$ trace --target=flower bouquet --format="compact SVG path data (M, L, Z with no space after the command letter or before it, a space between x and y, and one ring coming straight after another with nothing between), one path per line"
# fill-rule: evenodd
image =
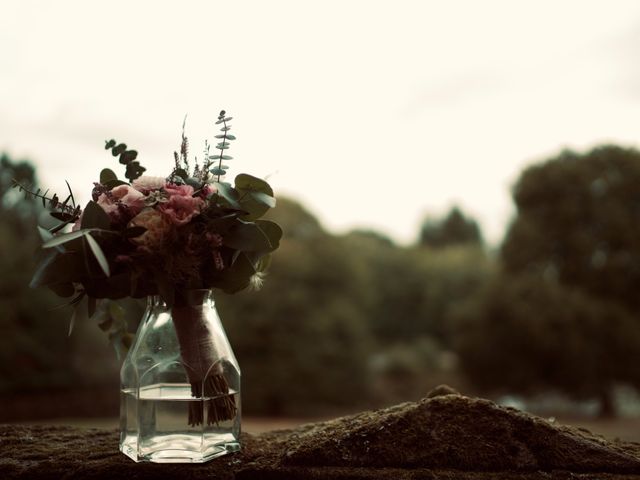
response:
M235 417L237 407L223 371L211 366L216 363L216 342L206 340L211 328L201 312L193 303L194 293L218 289L231 294L260 283L271 253L278 247L283 230L273 222L260 219L275 203L272 189L266 181L247 174L237 174L233 185L225 180L230 143L236 138L230 132L229 118L222 110L216 122L220 127L214 154L206 141L201 162L189 160L189 143L183 129L179 152L174 152L174 167L167 177L142 176L145 170L137 160L137 152L114 140L107 141L105 147L125 168L125 182L108 167L102 170L92 192L92 199L82 210L76 203L70 188L68 197L64 200L16 182L14 186L50 206L52 215L61 222L52 229L39 229L43 238L44 254L32 280L32 286L46 286L60 296L69 298L75 313L86 305L89 316L102 315L99 324L113 322L101 307L102 299L155 297L160 299L172 315L181 358L194 398L208 399L206 408L190 404L187 422L192 426L217 423Z

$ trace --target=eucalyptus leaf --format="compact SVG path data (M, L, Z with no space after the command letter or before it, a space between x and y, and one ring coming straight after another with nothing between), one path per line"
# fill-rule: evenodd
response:
M251 192L248 194L252 197L257 201L269 207L270 208L274 208L276 205L276 199L273 197L265 193L261 192Z
M110 140L105 142L105 149L107 150L112 148L116 145L116 141L113 139Z
M225 169L215 166L217 167L212 168L210 171L213 175L225 175L226 173Z
M38 226L38 231L43 242L46 242L54 238L52 233L48 230L40 226Z
M216 188L219 195L223 197L230 205L236 208L241 208L238 202L239 195L237 191L229 184L225 182L213 182L213 184Z
M109 230L111 223L108 215L95 201L89 201L83 212L81 223L81 229L92 229L96 228L100 229Z
M256 224L266 236L269 240L270 246L270 251L276 250L279 246L280 241L283 235L283 231L281 227L276 223L268 220L256 220Z
M93 254L105 275L108 277L110 276L110 270L108 262L105 255L100 246L97 242L90 234L86 234L85 238Z
M99 179L101 184L104 185L108 184L109 182L118 181L117 176L111 169L105 168L100 172L100 176Z
M119 163L123 164L127 164L137 158L138 152L134 150L127 150L121 154L119 159Z
M223 238L223 245L242 251L269 251L271 248L271 243L269 238L263 230L259 226L254 223L244 222L241 221L231 228Z
M65 234L56 236L42 245L43 248L51 248L68 242L73 240L84 236L89 230L84 230L84 229Z
M112 148L112 154L115 158L116 157L120 155L125 151L126 151L127 145L122 143L116 146L117 147Z

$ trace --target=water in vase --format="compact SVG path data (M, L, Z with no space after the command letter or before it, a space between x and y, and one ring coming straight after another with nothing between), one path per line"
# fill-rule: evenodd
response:
M134 388L121 390L121 451L136 461L200 463L240 449L240 395L232 389L228 395L216 397L193 398L190 384L184 384L158 384L142 387L138 390ZM224 420L216 420L215 407L211 408L215 403L231 401L237 406L237 411L233 418ZM189 425L195 411L203 421Z

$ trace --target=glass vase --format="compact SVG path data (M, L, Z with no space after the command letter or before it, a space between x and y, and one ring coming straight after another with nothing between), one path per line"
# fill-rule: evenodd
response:
M240 407L240 370L217 313L211 290L195 290L176 295L176 303L170 308L158 296L150 297L135 340L123 364L121 371L121 417L120 450L136 462L145 461L163 463L201 463L240 449L241 412Z

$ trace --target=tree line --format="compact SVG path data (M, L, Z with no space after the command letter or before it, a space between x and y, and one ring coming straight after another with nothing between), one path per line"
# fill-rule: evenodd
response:
M524 170L512 190L517 211L497 252L488 250L477 222L456 206L441 218L426 218L412 246L399 246L380 232L359 230L338 236L326 230L314 215L293 199L280 198L270 217L284 227L285 236L274 258L261 291L217 296L218 308L242 368L244 411L265 414L307 414L325 409L345 409L419 398L438 382L448 382L479 394L562 392L575 398L599 398L603 414L613 412L612 389L617 384L640 386L637 362L640 358L639 296L634 293L640 272L640 152L615 146L602 146L583 154L567 151ZM47 312L53 300L43 291L26 289L38 241L35 225L42 209L14 195L7 185L13 175L28 183L36 180L31 164L2 157L0 167L0 246L11 255L0 256L0 321L9 335L2 338L0 388L4 391L74 383L79 376L89 383L116 375L117 361L95 357L90 376L78 359L87 345L103 341L94 325L86 340L65 338L66 311ZM132 329L141 305L129 305Z

